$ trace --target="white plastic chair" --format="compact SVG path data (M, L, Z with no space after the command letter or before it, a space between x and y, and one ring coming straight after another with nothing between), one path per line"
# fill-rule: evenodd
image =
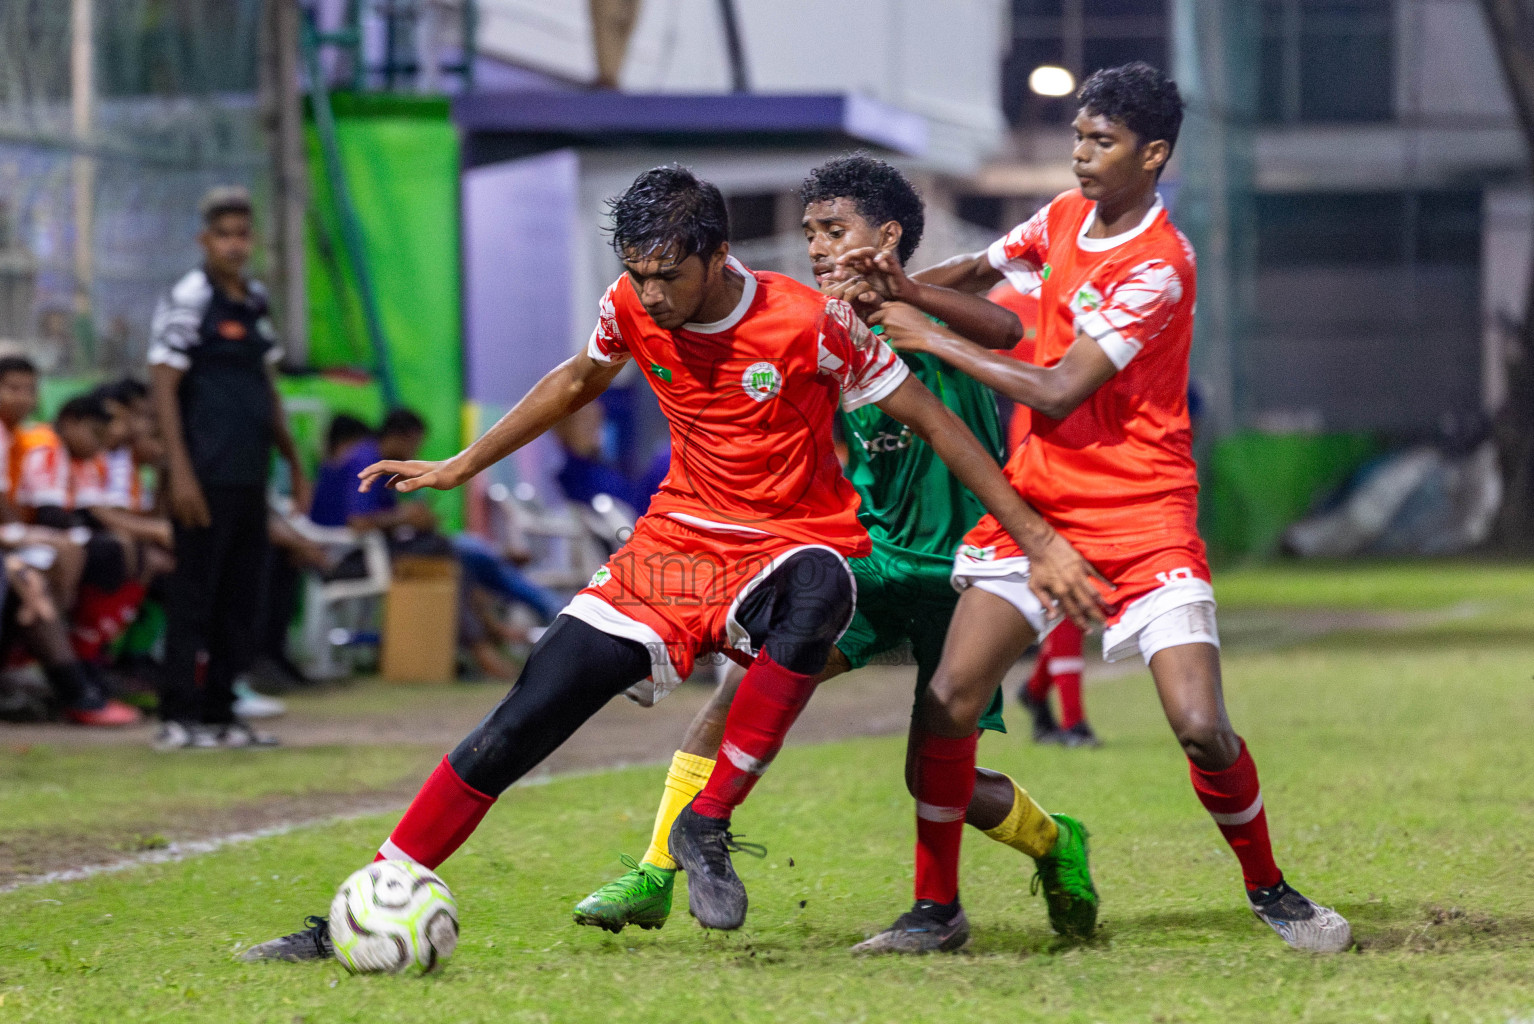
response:
M522 569L531 582L550 590L572 593L586 586L592 576L607 560L609 549L598 537L611 529L593 509L560 499L548 505L543 504L532 486L524 482L511 489L502 484L492 485L485 494L495 515L495 528L505 545L530 550L534 559Z
M323 527L312 523L306 517L289 515L287 519L290 525L306 538L326 548L334 564L354 551L360 551L366 572L362 577L327 581L317 574L307 574L301 625L301 641L306 673L317 679L333 679L351 674L352 664L339 656L359 635L377 631L378 603L388 591L391 580L389 553L385 538L380 531L360 533L344 527Z

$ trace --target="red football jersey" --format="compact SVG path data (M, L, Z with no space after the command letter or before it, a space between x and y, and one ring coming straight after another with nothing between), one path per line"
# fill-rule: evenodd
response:
M672 464L646 514L667 516L700 529L735 535L765 534L829 546L850 558L867 554L871 544L856 515L860 499L843 475L833 445L832 424L838 401L847 411L889 396L910 373L903 362L857 318L850 307L780 274L750 271L731 256L728 265L745 279L741 300L727 317L711 324L687 324L673 332L655 325L626 276L608 287L587 352L593 359L608 364L635 357L648 379L670 424Z
M1079 535L1143 536L1161 524L1148 521L1146 504L1165 502L1179 506L1174 532L1181 532L1197 490L1187 395L1195 290L1195 261L1191 245L1168 220L1160 197L1137 228L1110 238L1086 238L1095 218L1095 203L1076 190L1065 193L989 248L988 259L1020 291L1040 294L1039 330L1033 362L1046 367L1057 363L1081 333L1095 339L1119 371L1067 417L1057 420L1023 408L1030 431L1008 463L1007 474L1021 495L1053 523Z

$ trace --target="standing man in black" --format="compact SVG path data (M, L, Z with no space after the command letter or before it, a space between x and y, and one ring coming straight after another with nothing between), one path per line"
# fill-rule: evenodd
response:
M161 727L154 746L162 750L273 745L276 741L234 718L232 684L256 655L256 623L261 615L267 546L267 484L273 446L290 466L297 507L307 508L308 488L282 411L271 368L280 358L263 285L244 276L253 246L252 205L243 187L214 188L201 202L203 266L187 274L161 300L155 312L149 356L154 407L167 448L168 498L174 525L175 570L168 583L165 662L160 697ZM199 687L199 660L208 659Z

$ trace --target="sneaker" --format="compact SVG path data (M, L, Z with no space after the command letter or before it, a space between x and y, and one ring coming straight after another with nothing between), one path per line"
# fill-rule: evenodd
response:
M232 688L235 699L232 712L240 719L257 719L279 717L286 713L286 706L284 702L259 693L253 689L248 678L243 677L234 683Z
M227 749L260 748L271 748L279 745L279 740L273 735L258 731L245 722L238 720L221 727L217 732L217 746Z
M1337 953L1347 950L1353 942L1349 922L1334 910L1317 904L1297 891L1285 881L1281 880L1276 886L1248 891L1248 900L1255 915L1271 927L1291 947L1298 950L1321 953Z
M729 830L730 820L707 817L694 812L691 801L681 812L673 824L669 839L670 854L688 874L689 911L705 929L736 930L744 923L748 904L745 887L733 867L729 854L737 851L764 858L767 850L758 844L739 842Z
M305 920L307 927L303 930L270 940L245 950L238 958L246 963L267 960L299 962L328 959L334 955L334 948L329 933L327 918L309 915Z
M1077 939L1089 938L1094 930L1098 911L1099 898L1092 881L1088 859L1089 833L1079 821L1067 815L1052 814L1058 828L1058 836L1049 853L1036 861L1037 870L1029 891L1036 895L1042 888L1052 928L1060 935Z
M138 710L118 700L109 698L97 709L66 708L62 715L73 724L90 727L118 727L138 724L143 718Z
M970 933L967 918L958 900L946 905L929 900L918 900L910 911L903 914L887 929L852 947L854 954L919 954L956 951L968 944Z
M1033 720L1032 737L1035 742L1058 742L1045 738L1061 731L1050 706L1047 693L1042 699L1033 699L1026 685L1018 693L1018 700L1030 714Z
M1068 728L1059 730L1060 736L1058 742L1065 747L1072 748L1084 747L1089 748L1096 748L1102 745L1100 740L1087 722L1083 720Z
M219 745L217 736L200 725L170 720L161 723L151 747L157 752L166 752L196 749L200 750L213 749Z
M624 854L620 859L630 870L619 878L605 885L579 903L575 909L573 919L579 925L595 926L617 934L628 924L634 924L643 929L658 929L666 923L672 904L675 870L668 870L646 863L640 863Z

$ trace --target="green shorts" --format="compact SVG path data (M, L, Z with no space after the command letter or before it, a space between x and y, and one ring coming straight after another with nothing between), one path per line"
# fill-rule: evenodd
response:
M915 552L885 544L875 540L872 554L850 562L857 584L857 609L850 626L836 645L854 670L866 666L875 656L895 649L909 640L917 667L916 694L926 689L939 664L949 623L959 596L950 583L952 558ZM979 724L981 729L1005 733L1003 692L999 686Z

